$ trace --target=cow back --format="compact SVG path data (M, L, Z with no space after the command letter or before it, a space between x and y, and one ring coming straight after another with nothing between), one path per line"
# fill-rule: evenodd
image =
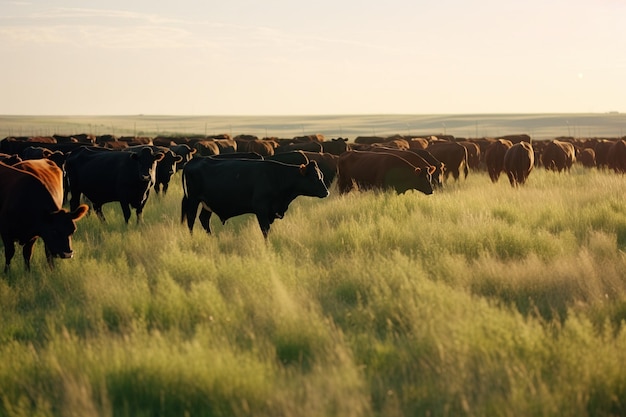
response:
M51 195L58 209L62 208L63 200L63 172L53 161L46 159L36 159L19 162L13 166L16 168L31 173L39 179Z

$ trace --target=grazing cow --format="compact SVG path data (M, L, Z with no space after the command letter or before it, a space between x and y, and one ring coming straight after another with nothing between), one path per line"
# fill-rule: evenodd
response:
M467 155L468 159L467 162L470 169L476 170L480 169L481 156L481 152L480 148L478 144L471 141L460 141L456 143L458 143L465 147L467 151Z
M194 143L194 148L199 156L211 156L220 154L220 148L217 143L213 140L201 140Z
M304 151L292 151L288 152L277 153L264 159L276 161L287 164L293 165L297 165L308 164L309 160Z
M64 166L66 158L66 154L64 152L57 150L54 151L46 148L38 147L32 147L32 146L23 150L21 155L23 160L33 160L46 158L54 162L60 169L64 170Z
M600 140L596 145L594 149L596 158L596 165L598 169L600 169L608 167L608 162L611 149L615 142L607 140Z
M181 204L181 223L186 220L188 228L192 232L199 205L203 204L199 217L200 221L205 230L210 233L210 218L213 213L217 214L223 224L230 218L248 213L255 214L263 235L267 239L270 227L276 218L282 218L287 210L290 203L299 195L325 198L329 193L316 162L312 161L305 165L292 165L266 160L240 160L236 159L222 160L211 158L195 158L184 167L182 177L184 194Z
M237 152L233 153L228 153L211 156L209 158L217 159L221 160L228 159L246 159L261 160L265 158L261 155L253 152Z
M349 151L340 156L338 160L338 188L341 195L351 191L355 184L361 189L394 189L399 195L410 189L414 189L430 195L433 191L427 171L413 165L404 159L396 155L383 152Z
M136 210L137 222L141 221L143 208L149 195L149 191L155 181L156 164L164 157L162 152L154 152L148 147L137 153L106 150L95 150L91 148L82 148L70 153L66 161L66 169L71 194L70 207L73 211L78 205L82 193L93 203L94 209L100 219L106 221L102 209L103 204L116 201L120 203L126 224L131 216L131 207Z
M432 183L435 184L435 188L442 188L443 186L444 175L445 167L444 163L440 161L436 158L428 151L424 149L409 149L409 151L416 154L421 157L432 166L435 166L435 171L431 175L432 179Z
M182 169L186 163L192 159L197 150L194 148L189 147L189 145L185 144L178 144L176 145L170 145L169 148L174 153L182 158L182 160L176 164L176 172Z
M512 187L516 187L519 185L523 185L527 179L534 166L534 152L531 144L527 142L522 141L511 146L506 152L504 159L504 170L508 177Z
M433 178L432 174L436 171L436 166L432 165L421 156L411 150L407 150L392 148L388 148L376 146L371 148L372 152L390 153L398 156L408 161L412 165L421 169L427 172L427 176L433 188L440 188L441 184L438 180L438 178Z
M504 157L508 149L513 145L511 141L503 139L498 139L487 146L484 159L491 181L495 184L498 180L500 175L504 170Z
M48 265L53 268L53 257L69 258L73 256L71 237L76 229L76 221L83 217L89 208L82 204L70 213L61 208L62 198L62 172L55 164L47 160L21 162L23 170L0 163L0 229L0 233L5 250L5 274L9 269L10 263L15 253L15 241L23 246L23 255L26 270L30 270L30 261L32 257L33 247L38 237L43 238Z
M348 139L346 138L334 138L330 141L326 141L320 142L322 149L321 153L325 153L332 154L338 156L347 151L350 150L350 145L347 143Z
M302 151L305 156L311 161L313 160L317 162L318 166L322 173L324 177L324 182L327 187L330 187L337 174L337 164L339 156L331 153L322 153Z
M428 139L419 137L414 137L408 141L410 150L411 149L426 149L428 145Z
M616 173L626 173L626 140L619 140L614 142L610 149L607 159L607 164L610 170L611 169Z
M545 145L541 156L543 164L546 170L559 171L567 170L569 171L576 158L574 145L571 143L557 140L553 140Z
M313 141L307 142L296 142L284 144L279 145L275 150L275 153L280 153L300 150L304 151L315 152L322 152L323 150L321 142Z
M410 148L410 146L408 140L399 138L387 138L384 142L380 143L376 143L372 144L373 147L382 146L382 147L399 149L406 150Z
M217 138L213 138L214 142L216 143L219 148L219 153L221 154L230 153L234 153L238 151L237 143L235 140L228 138L219 138L215 137Z
M592 168L596 166L596 162L595 153L594 149L590 148L584 148L579 151L577 161L581 163L585 168Z
M155 181L153 186L157 194L162 190L164 196L167 192L171 177L175 174L176 170L177 164L183 161L182 157L174 153L170 148L166 147L150 145L135 145L123 150L127 152L141 153L143 149L148 148L157 153L161 153L164 155L162 159L157 162L155 174Z
M274 155L275 152L273 143L271 141L256 139L252 140L237 140L237 146L238 152L253 152L263 156L264 157Z
M446 141L432 142L426 150L430 152L433 156L445 165L444 176L444 180L448 180L450 173L455 180L459 180L461 168L463 170L465 178L467 178L468 172L467 149L459 143Z
M13 165L18 162L22 162L22 158L18 155L16 154L12 154L0 153L0 162L3 162L8 165Z

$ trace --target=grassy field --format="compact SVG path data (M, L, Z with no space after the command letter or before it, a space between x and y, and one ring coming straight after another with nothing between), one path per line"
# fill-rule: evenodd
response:
M20 116L0 115L0 138L11 136L47 136L55 134L69 135L78 133L150 136L169 134L229 134L233 136L240 134L251 134L260 137L291 138L295 136L309 134L322 134L329 138L346 137L352 140L358 136L390 136L395 134L410 135L427 135L446 134L458 137L494 137L510 134L528 133L535 140L552 139L559 136L588 137L621 137L626 135L626 113L582 113L578 114L507 114L429 115L396 115L392 114L370 115L269 116L173 116L151 115L117 116Z
M106 225L92 215L80 221L74 240L75 259L56 262L57 269L48 271L41 241L36 245L32 273L25 273L19 255L0 283L0 416L552 416L609 416L626 414L626 213L624 176L576 167L569 175L533 170L526 186L513 190L505 179L493 185L485 173L475 173L435 194L352 193L341 197L333 189L328 199L298 198L283 219L276 221L266 244L254 218L246 214L223 225L214 218L212 237L197 228L192 236L179 222L181 190L178 173L167 197L151 196L144 214L144 223L125 225L118 204L105 204Z

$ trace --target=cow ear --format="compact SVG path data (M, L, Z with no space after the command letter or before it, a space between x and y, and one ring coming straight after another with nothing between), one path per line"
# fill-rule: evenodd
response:
M138 154L134 152L129 152L129 155L130 159L134 160L138 160L139 158L139 154Z
M415 173L418 174L420 174L422 170L421 169L420 167L416 167L415 169Z
M71 216L73 220L79 220L88 212L89 208L86 204L81 204L77 209L70 213Z
M177 162L178 163L183 161L183 157L180 155L176 155L175 158L175 162Z
M307 169L307 165L303 164L302 163L299 167L300 174L305 177Z
M154 154L154 158L156 162L157 162L161 161L164 157L165 156L162 152L158 152Z
M428 173L432 175L435 172L436 168L436 167L431 165L430 167L429 165L428 172Z

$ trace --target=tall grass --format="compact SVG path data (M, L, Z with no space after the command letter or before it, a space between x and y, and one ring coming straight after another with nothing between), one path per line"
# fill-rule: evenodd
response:
M36 245L31 274L23 272L20 258L0 283L0 416L183 416L341 416L490 415L601 416L626 414L626 257L626 207L623 202L626 177L575 168L569 175L535 170L524 188L512 189L505 180L492 185L485 173L475 173L433 195L365 192L331 196L323 200L302 197L293 202L284 219L276 221L266 243L253 216L240 216L223 225L214 218L212 237L197 228L192 235L179 223L181 188L176 180L167 197L150 196L142 224L125 225L118 205L105 205L106 225L92 215L80 221L74 240L76 257L48 271L41 242Z

